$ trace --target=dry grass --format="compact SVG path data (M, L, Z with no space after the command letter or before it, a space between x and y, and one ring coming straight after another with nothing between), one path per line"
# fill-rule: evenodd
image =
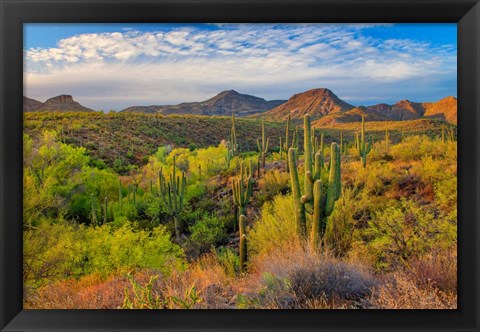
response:
M115 309L122 305L124 298L124 289L130 284L126 276L121 275L112 276L104 280L94 274L83 278L79 280L71 279L51 284L42 288L36 292L25 297L24 304L25 309L33 308L36 309ZM149 277L153 272L146 272L134 274L135 281L139 283L144 283L148 281Z
M431 252L419 258L417 258L411 261L408 268L408 272L419 286L432 286L446 293L457 293L457 255L456 248L451 248L449 249L435 249Z
M171 299L185 299L193 288L200 299L193 307L205 309L225 309L234 307L234 292L230 286L231 280L226 274L224 269L218 262L213 254L208 254L198 260L186 271L174 271L171 275L162 277L156 271L144 270L133 274L133 280L141 287L145 287L153 276L159 276L153 283L152 294L166 303L165 307L172 308L182 308L182 305ZM126 275L115 275L103 280L97 276L87 276L79 280L71 279L51 284L25 296L24 307L39 309L116 309L121 307L124 302L126 289L131 299L135 297L132 285Z
M260 285L254 292L258 294L254 307L278 309L297 308L313 309L318 308L345 308L370 295L372 289L376 284L376 280L364 266L348 263L334 258L327 253L296 245L292 245L290 249L284 248L280 251L272 252L257 259L253 266L257 278L250 283Z
M400 272L396 272L387 279L385 283L374 292L369 304L370 308L381 309L457 309L457 297L456 293L446 293L441 291L432 284L426 284L421 287L417 285L416 281L409 276Z
M436 249L421 257L414 259L405 267L403 271L397 271L384 278L384 283L374 292L371 305L375 308L402 309L457 309L457 255L456 248L451 248L447 250Z

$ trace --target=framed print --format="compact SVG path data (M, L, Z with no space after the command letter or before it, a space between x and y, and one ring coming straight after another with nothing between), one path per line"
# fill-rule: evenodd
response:
M381 1L194 1L1 1L1 145L0 152L1 302L0 319L2 331L101 330L240 330L479 331L479 155L480 5L477 0Z

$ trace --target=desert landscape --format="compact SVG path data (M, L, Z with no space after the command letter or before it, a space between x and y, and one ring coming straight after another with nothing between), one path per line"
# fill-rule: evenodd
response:
M24 100L23 177L24 309L457 309L457 99L453 93L413 102L407 89L398 100L365 97L364 102L349 102L328 85L309 85L308 90L300 86L281 98L264 98L261 87L255 95L227 85L206 97L196 99L185 92L186 99L168 103L161 93L151 104L121 95L121 107L107 111L82 102L64 85L63 93L41 98L31 96L33 78L28 76ZM61 47L67 50L80 34L52 51L57 62ZM32 47L27 54L33 61L47 53ZM190 32L182 44L202 38ZM210 33L211 27L201 27L201 33ZM128 29L124 36L139 36ZM109 100L108 93L98 100Z

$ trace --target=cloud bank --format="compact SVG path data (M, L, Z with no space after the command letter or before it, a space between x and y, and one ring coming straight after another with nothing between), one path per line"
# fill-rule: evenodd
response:
M319 87L330 88L342 98L354 104L369 104L377 102L392 102L406 98L418 101L439 99L449 94L456 94L456 45L433 45L425 41L409 39L386 39L369 37L364 32L369 29L375 29L375 25L287 24L221 24L181 27L169 30L143 31L124 29L119 32L80 34L58 41L56 47L24 49L25 63L24 92L27 96L41 100L63 93L71 94L84 105L95 109L118 110L133 105L170 104L182 102L205 100L223 90L231 89L269 99L288 99L292 94Z

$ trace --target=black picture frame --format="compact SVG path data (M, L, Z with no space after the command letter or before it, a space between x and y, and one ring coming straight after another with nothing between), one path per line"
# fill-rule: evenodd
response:
M0 160L0 230L1 238L0 331L118 331L122 330L161 331L275 331L279 330L294 331L310 330L314 331L479 331L479 207L480 199L479 195L480 67L480 0L404 0L366 1L362 0L292 1L272 0L248 1L204 0L112 1L0 0L1 21ZM453 22L458 24L458 232L459 239L458 256L458 310L300 310L296 311L272 310L171 310L167 311L119 310L22 310L22 164L23 24L39 22L60 23L182 22L285 22L388 23Z

